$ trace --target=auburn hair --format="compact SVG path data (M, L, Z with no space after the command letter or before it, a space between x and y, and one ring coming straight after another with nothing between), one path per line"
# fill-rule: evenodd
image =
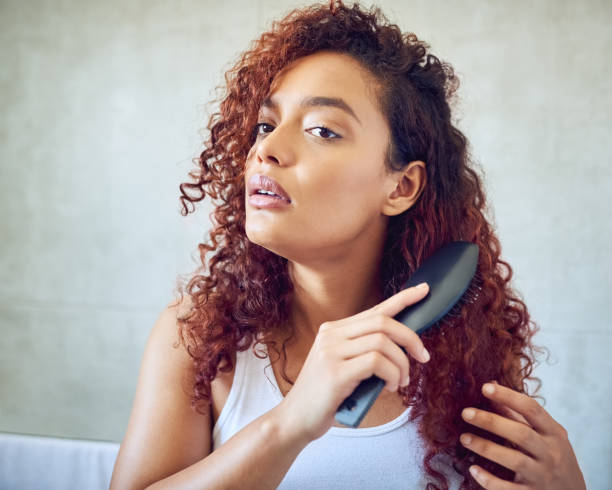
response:
M294 9L254 41L225 75L226 89L218 112L211 114L207 128L210 134L187 182L180 184L182 215L195 211L195 203L208 197L215 203L208 243L198 243L201 264L185 284L179 283L180 298L189 294L191 307L178 321L181 341L193 359L194 381L191 394L192 407L199 412L211 402L211 381L221 372L233 370L232 355L261 343L279 355L272 333L282 332L287 338L281 347L286 360L285 343L294 333L288 321L293 295L287 260L248 240L245 231L245 159L255 140L254 130L260 106L276 74L294 60L324 50L348 54L370 72L377 83L378 103L391 131L385 162L389 170L399 170L415 159L426 162L427 184L417 202L402 214L390 217L380 271L385 298L395 294L418 266L436 250L450 241L465 240L479 245L476 294L469 294L456 314L447 317L421 337L431 356L429 363L410 362L411 384L398 390L425 444L424 469L440 486L430 483L427 488L448 488L447 478L433 467L438 457L451 458L454 469L464 477L462 488L480 488L467 469L474 463L509 481L515 473L466 449L458 440L462 432L471 431L506 445L510 443L464 422L459 414L467 405L495 411L481 392L482 383L492 380L528 395L528 381L535 381L535 394L542 383L531 373L536 364L535 353L542 351L530 341L538 329L519 294L511 287L512 267L500 258L501 246L493 228L482 184L482 171L470 157L467 138L451 122L451 104L460 83L452 67L429 52L429 44L389 23L378 7L365 10L355 3L350 7L338 0ZM295 382L286 376L284 363L281 376L289 383Z

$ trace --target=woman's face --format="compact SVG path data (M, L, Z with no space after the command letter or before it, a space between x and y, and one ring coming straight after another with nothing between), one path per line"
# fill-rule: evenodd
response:
M366 77L359 64L347 55L328 52L320 52L297 60L275 78L267 98L260 110L256 140L247 157L245 176L246 196L246 234L250 240L290 260L303 261L345 257L348 248L379 240L385 232L388 217L382 213L384 202L395 186L390 179L384 164L384 157L389 139L389 131L385 119L375 104L373 87L369 86ZM257 174L272 178L285 190L291 202L261 195L249 196L249 182ZM265 202L273 202L277 207L266 207Z

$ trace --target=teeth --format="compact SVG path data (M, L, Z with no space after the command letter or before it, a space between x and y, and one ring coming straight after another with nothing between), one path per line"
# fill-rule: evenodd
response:
M273 192L265 190L258 190L257 193L260 194L272 195L273 196L280 197L273 193Z

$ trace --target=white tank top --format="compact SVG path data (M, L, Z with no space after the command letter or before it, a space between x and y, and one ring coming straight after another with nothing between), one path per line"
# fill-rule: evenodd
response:
M368 428L332 427L321 437L311 442L302 450L277 488L284 490L291 489L418 489L425 488L428 482L433 481L425 472L422 464L424 453L415 422L409 422L410 410L408 406L405 411L392 421L382 425ZM269 359L256 358L250 346L246 351L237 351L234 378L228 398L213 428L213 451L251 422L270 410L283 400L283 396L277 384ZM458 488L461 479L452 468L433 464L448 477L450 490ZM258 350L261 356L267 351Z

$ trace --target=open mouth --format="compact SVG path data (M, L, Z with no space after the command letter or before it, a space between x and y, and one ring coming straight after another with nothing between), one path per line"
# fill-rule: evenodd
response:
M247 184L247 193L250 198L257 196L261 199L265 198L268 199L276 199L287 203L291 203L291 199L283 187L270 176L256 173L249 178Z

